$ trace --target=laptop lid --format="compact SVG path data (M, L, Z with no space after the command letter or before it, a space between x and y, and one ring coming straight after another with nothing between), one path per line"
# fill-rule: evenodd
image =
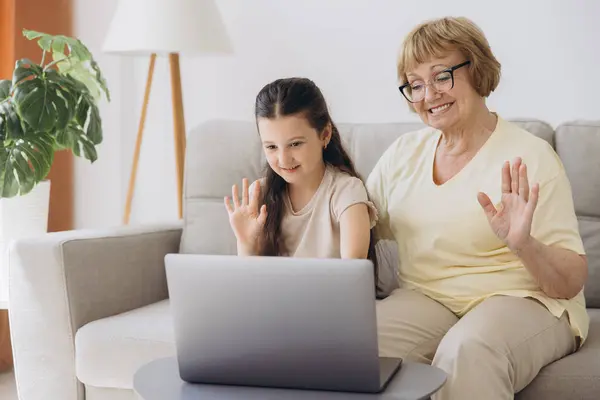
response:
M181 378L187 382L350 391L377 391L380 386L373 266L370 260L289 258L279 257L246 257L214 255L170 254L165 257L167 278Z

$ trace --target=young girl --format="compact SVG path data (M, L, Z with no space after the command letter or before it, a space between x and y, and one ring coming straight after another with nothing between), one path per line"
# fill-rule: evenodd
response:
M240 202L237 184L232 187L232 198L225 196L225 205L229 214L230 223L237 240L238 255L256 255L324 258L369 258L375 264L375 282L377 282L377 266L372 229L377 221L377 210L369 200L363 182L359 177L350 158L343 148L339 132L331 119L325 100L320 90L311 80L300 78L278 79L265 86L257 96L255 106L256 122L267 160L266 177L253 183L250 189L246 178L242 184L242 197Z

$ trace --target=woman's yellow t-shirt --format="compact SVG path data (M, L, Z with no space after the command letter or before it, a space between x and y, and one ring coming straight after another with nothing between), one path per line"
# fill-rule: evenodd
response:
M502 163L521 157L527 166L530 186L537 181L540 185L539 198L532 225L532 236L544 244L563 247L579 254L585 254L575 213L570 184L561 161L552 147L546 141L499 117L496 129L472 160L457 174L442 185L436 185L433 180L433 165L436 148L441 136L440 130L428 128L402 135L383 154L367 180L367 191L380 212L377 230L380 238L394 239L398 244L399 258L399 276L403 287L419 291L448 307L458 316L462 316L483 300L493 295L505 295L535 298L545 305L552 314L559 318L566 309L574 333L584 341L588 334L589 320L582 291L571 300L553 299L543 293L523 264L493 232L477 198L477 193L483 190L497 207L501 202Z

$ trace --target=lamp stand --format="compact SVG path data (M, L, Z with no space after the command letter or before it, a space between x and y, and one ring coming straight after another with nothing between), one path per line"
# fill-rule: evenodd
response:
M173 118L174 130L175 157L177 177L177 189L178 211L179 219L182 219L183 209L182 205L183 199L183 187L184 163L186 143L185 126L182 93L179 54L175 53L169 54L172 95Z
M175 53L169 54L170 76L172 95L172 103L174 134L175 160L177 179L177 189L178 215L181 220L183 211L183 182L185 150L186 144L184 115L181 82L180 66L179 61L179 54ZM132 168L131 170L123 223L128 224L130 220L131 208L135 187L139 158L151 87L156 57L154 53L150 57L150 61L143 102L134 151Z

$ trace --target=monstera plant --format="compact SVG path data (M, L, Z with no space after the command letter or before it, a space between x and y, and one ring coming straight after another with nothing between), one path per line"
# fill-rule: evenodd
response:
M6 198L28 194L40 181L45 179L52 165L55 151L69 150L78 157L82 156L93 163L97 158L96 146L102 142L103 135L98 103L103 93L110 102L110 94L99 67L87 47L78 39L60 35L51 35L24 29L23 34L28 40L36 40L41 50L41 60L39 64L27 59L16 60L12 80L0 80L0 197Z

